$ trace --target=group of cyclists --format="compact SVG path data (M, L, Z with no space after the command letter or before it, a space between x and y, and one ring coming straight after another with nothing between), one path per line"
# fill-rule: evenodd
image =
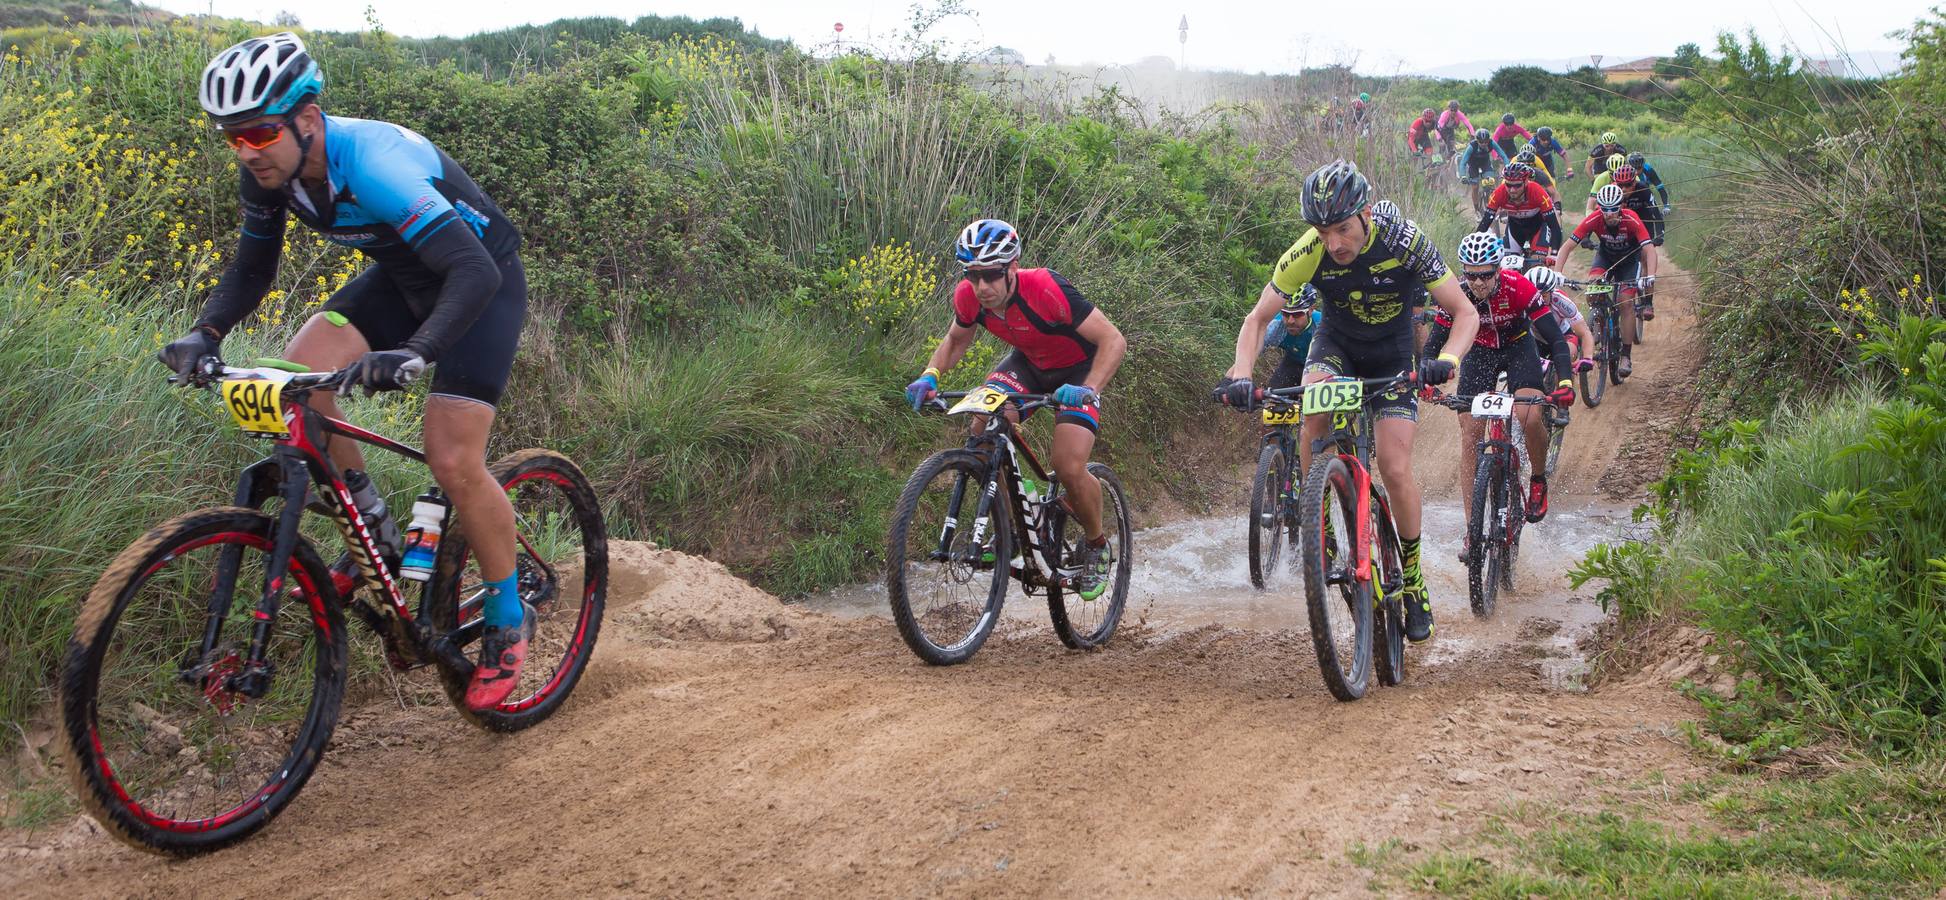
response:
M423 137L399 125L327 115L318 103L324 76L297 35L282 33L245 41L218 54L203 72L198 96L239 162L243 216L237 251L190 332L160 349L161 361L186 380L214 364L225 336L262 302L276 272L287 214L374 261L303 326L284 355L314 369L347 367L349 384L370 391L400 390L431 370L424 422L428 461L474 546L486 582L485 634L467 703L486 709L506 698L523 664L534 617L515 591L512 509L485 467L485 448L526 315L520 233L458 164ZM1350 163L1334 160L1304 179L1300 212L1309 229L1283 254L1238 331L1233 360L1214 391L1224 403L1249 408L1257 357L1273 346L1285 352L1270 387L1413 373L1422 387L1459 379L1461 392L1489 390L1503 371L1512 390L1571 404L1570 371L1593 366L1591 340L1557 272L1579 244L1595 250L1594 270L1648 291L1653 283L1668 193L1650 166L1606 135L1589 159L1606 170L1583 221L1564 235L1554 163L1566 154L1547 127L1530 133L1508 114L1497 130L1475 129L1455 102L1442 113L1428 108L1408 129L1408 144L1430 153L1435 132L1466 173L1501 162L1503 181L1492 193L1477 230L1458 243L1456 275L1433 242ZM1103 417L1101 398L1125 356L1126 341L1112 322L1057 271L1022 267L1023 236L1005 221L981 218L960 231L955 254L963 276L952 295L952 322L921 375L904 389L915 410L938 394L940 376L960 361L982 327L1013 348L987 375L986 384L1004 392L1051 394L1056 401L1052 461L1087 540L1074 591L1085 599L1100 593L1114 555L1104 530L1100 486L1086 470ZM1378 466L1392 500L1403 551L1408 637L1421 642L1433 634L1432 607L1420 565L1421 497L1411 464L1418 409L1414 390L1400 386L1377 401ZM1536 473L1527 509L1536 522L1547 510L1545 477ZM1305 419L1302 454L1326 431L1325 416ZM331 456L361 466L355 443L334 437ZM334 569L347 591L358 582L353 565L343 558ZM1417 325L1422 307L1435 314L1424 336ZM1505 221L1505 241L1490 226ZM1362 121L1368 97L1352 113Z

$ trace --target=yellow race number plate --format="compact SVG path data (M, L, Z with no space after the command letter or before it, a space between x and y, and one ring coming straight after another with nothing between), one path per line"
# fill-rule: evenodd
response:
M1264 425L1271 426L1292 425L1297 424L1301 421L1302 413L1297 407L1287 407L1280 409L1266 408L1262 410L1262 421Z
M268 379L250 378L226 380L221 383L221 395L225 405L239 428L246 433L284 436L289 433L283 417L280 400L283 383Z
M969 393L949 410L950 414L973 413L991 413L999 409L1007 400L1006 393L987 387L982 387Z
M1363 399L1363 383L1355 380L1329 381L1312 384L1305 389L1302 400L1302 414L1308 415L1357 411L1360 407Z

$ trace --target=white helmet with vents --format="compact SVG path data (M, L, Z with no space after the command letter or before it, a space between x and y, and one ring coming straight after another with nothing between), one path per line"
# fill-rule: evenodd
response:
M220 126L288 112L302 99L321 93L324 77L300 38L289 31L250 39L222 51L204 69L199 88L199 100L204 111Z

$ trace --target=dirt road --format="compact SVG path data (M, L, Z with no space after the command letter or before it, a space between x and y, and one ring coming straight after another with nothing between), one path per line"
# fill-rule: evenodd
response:
M322 769L292 808L256 839L209 857L174 863L122 848L82 819L34 834L0 832L0 896L635 895L1366 894L1366 879L1346 851L1392 838L1427 846L1478 827L1479 816L1522 802L1584 807L1653 773L1692 774L1674 726L1694 711L1655 677L1609 683L1587 693L1554 689L1543 675L1562 621L1589 605L1535 568L1493 622L1474 622L1453 590L1439 595L1440 636L1414 653L1409 683L1345 705L1324 692L1302 628L1198 624L1172 615L1166 589L1101 653L1064 652L1042 620L1009 621L970 665L936 670L916 662L882 618L842 618L784 605L706 561L639 545L618 545L608 625L587 678L560 716L530 733L501 737L472 730L435 702L402 708L388 696L372 696L345 718ZM1561 508L1635 493L1651 473L1622 447L1663 446L1656 430L1680 426L1697 357L1684 278L1666 287L1635 376L1598 411L1578 410L1562 477ZM1450 491L1455 450L1450 416L1432 414L1420 442L1431 492ZM1427 551L1434 574L1454 570L1449 540Z

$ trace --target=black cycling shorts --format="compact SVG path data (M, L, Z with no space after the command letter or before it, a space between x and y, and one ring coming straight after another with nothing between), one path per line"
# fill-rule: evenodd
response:
M469 399L494 407L507 386L526 314L527 303L524 267L517 255L499 261L502 285L469 329L432 366L431 394ZM360 332L372 350L391 350L402 346L424 322L410 311L405 295L382 265L373 265L331 296L323 311L341 314Z
M1508 374L1508 390L1513 391L1528 388L1543 390L1543 362L1535 340L1529 334L1497 349L1474 345L1463 358L1454 392L1462 396L1497 390L1498 374L1503 371ZM1450 337L1450 326L1435 323L1429 330L1426 345L1426 354L1435 353Z
M1311 344L1305 372L1363 378L1376 378L1393 376L1417 369L1413 343L1415 332L1409 317L1402 316L1398 335L1394 338L1341 345L1329 328L1328 322L1321 324ZM1416 422L1416 399L1408 388L1399 388L1387 392L1373 405L1375 418L1396 418Z
M1634 210L1647 228L1651 235L1651 242L1658 247L1664 243L1664 222L1659 205L1651 203L1643 206L1631 206L1627 208Z
M1646 247L1627 254L1619 261L1611 260L1605 249L1598 249L1591 264L1590 277L1599 277L1605 272L1610 280L1627 291L1633 291L1638 274L1642 255Z
M1286 351L1282 359L1270 376L1267 385L1268 389L1280 389L1296 386L1302 383L1302 377L1306 368L1307 359Z
M987 376L986 385L998 390L1019 393L1042 394L1052 393L1065 384L1084 384L1093 364L1092 357L1067 368L1045 370L1035 366L1016 348L1002 359ZM1062 405L1057 410L1056 423L1070 422L1098 433L1100 414L1096 404L1079 407Z

